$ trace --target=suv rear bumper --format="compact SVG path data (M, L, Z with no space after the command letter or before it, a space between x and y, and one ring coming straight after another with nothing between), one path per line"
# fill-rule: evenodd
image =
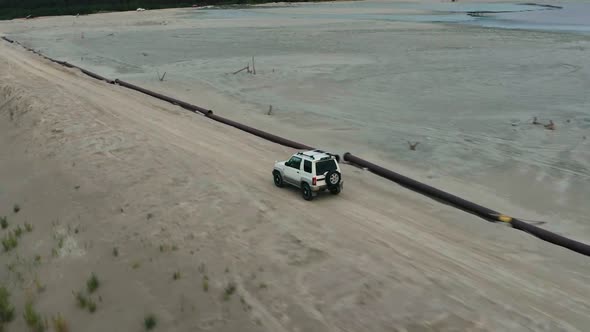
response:
M329 189L327 185L322 185L320 186L311 186L311 190L314 192L324 191ZM340 190L343 190L343 182L341 182L337 185L340 187Z

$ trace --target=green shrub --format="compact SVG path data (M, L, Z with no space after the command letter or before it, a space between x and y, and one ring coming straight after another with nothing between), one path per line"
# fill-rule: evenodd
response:
M100 285L100 282L97 277L93 272L87 282L87 289L89 294L91 294L95 291L97 290Z
M31 302L27 302L24 311L23 316L25 320L31 331L36 332L41 332L45 331L46 327L43 320L41 316L34 308Z
M88 309L90 313L94 313L96 310L96 304L92 299L88 298L87 297Z
M4 287L0 285L0 327L4 324L12 321L14 317L14 307L10 303L10 292Z
M75 293L74 293L78 306L79 307L83 309L87 307L88 303L88 300L86 296L80 291Z
M153 314L148 314L144 319L144 326L146 331L152 330L157 324L157 320L155 315Z
M14 230L13 232L16 237L18 238L22 235L23 231L23 230L19 224Z
M55 332L69 332L69 327L67 322L60 313L59 315L53 317L52 319L53 325Z
M236 290L236 286L235 283L231 282L229 282L224 291L223 299L226 301L228 301L233 294L234 294Z
M209 280L207 276L204 276L202 282L202 286L204 291L207 292L209 289Z
M2 239L2 245L4 249L5 252L8 252L13 249L17 247L18 243L18 240L16 236L12 233L11 233L7 235Z

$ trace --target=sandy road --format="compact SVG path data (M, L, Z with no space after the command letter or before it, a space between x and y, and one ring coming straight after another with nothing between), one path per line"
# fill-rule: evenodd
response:
M328 195L306 203L295 190L275 188L270 173L274 160L288 157L293 151L131 91L87 78L77 71L61 68L12 45L0 42L0 157L0 183L5 184L0 193L0 214L7 214L14 201L23 201L23 212L11 218L17 223L26 220L35 224L35 232L23 241L16 252L1 254L0 276L10 284L18 304L27 292L26 283L36 273L42 275L48 291L34 297L42 313L64 312L74 330L97 331L139 331L144 311L157 312L162 331L212 330L217 331L524 331L585 331L590 322L590 261L584 257L497 224L491 224L413 193L356 168L344 165L345 189L339 197ZM38 271L24 271L24 283L5 267L17 255L28 257L39 251L48 253L55 244L51 236L74 224L80 233L65 231L72 246L46 258ZM96 271L105 280L98 312L93 317L75 307L70 291L83 283L90 271ZM226 302L220 296L229 282L236 282L238 295ZM207 275L212 286L208 292L201 290L202 275ZM10 329L24 328L20 313ZM169 280L176 269L184 276L179 282ZM119 259L111 256L113 246L122 251ZM162 243L178 250L162 250ZM139 261L139 268L129 267Z

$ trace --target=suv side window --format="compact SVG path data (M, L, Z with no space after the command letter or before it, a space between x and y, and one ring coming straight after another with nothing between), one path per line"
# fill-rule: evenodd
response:
M298 170L300 169L302 159L298 157L293 156L289 161L288 164L288 166L294 168Z
M304 160L304 172L309 173L313 172L312 171L312 165L311 161L307 160Z

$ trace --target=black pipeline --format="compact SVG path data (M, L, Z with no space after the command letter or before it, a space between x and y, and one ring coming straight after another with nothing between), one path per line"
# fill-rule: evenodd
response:
M485 207L425 184L392 171L355 156L347 152L343 156L344 160L357 165L368 169L372 172L380 176L397 183L407 188L461 209L465 211L479 216L489 221L500 221L510 223L512 227L526 232L548 242L555 244L585 255L590 256L590 246L586 244L576 241L524 222L518 219L507 216Z
M211 119L231 126L257 136L279 144L297 149L312 149L312 148L304 144L289 140L267 132L248 126L220 116L216 115L211 111L185 102L171 97L166 96L138 86L116 79L115 82L120 85L133 90L138 91L143 93L179 106L194 112L199 112Z
M101 80L114 85L115 81L108 79L100 75L82 68L72 65L73 67L77 68L83 73L89 76L98 80Z
M114 81L104 77L100 75L77 66L64 61L60 61L46 56L38 52L32 51L35 53L45 58L46 59L58 64L59 64L68 68L76 68L86 75L98 80L104 81L108 83L112 84L116 83Z
M164 101L174 104L191 111L195 112L199 112L205 115L212 113L212 111L203 108L195 105L190 104L174 98L166 96L162 94L154 92L150 90L122 81L118 79L115 79L115 83L119 85L133 90L138 91Z
M59 64L68 68L74 68L75 66L67 62L53 59L48 57L44 57L47 59L55 63Z
M269 133L228 119L211 113L206 116L217 121L234 127L257 136L263 138L272 142L297 149L302 149L309 150L313 148L304 144L297 142L275 135Z
M143 93L179 106L194 112L199 112L211 119L231 126L249 133L279 144L297 149L312 149L309 146L283 138L261 130L247 126L229 119L216 115L210 110L205 109L168 96L163 95L129 83L116 79L115 82L120 85L133 90L138 91Z

